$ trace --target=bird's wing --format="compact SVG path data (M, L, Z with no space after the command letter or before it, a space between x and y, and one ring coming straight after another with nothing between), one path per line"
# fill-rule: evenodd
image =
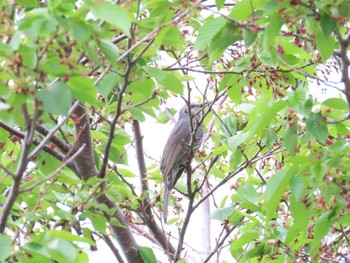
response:
M160 167L164 177L167 177L178 158L178 156L184 152L186 145L190 139L191 133L187 123L179 121L175 126L171 132L169 137L164 148L163 155L161 161Z

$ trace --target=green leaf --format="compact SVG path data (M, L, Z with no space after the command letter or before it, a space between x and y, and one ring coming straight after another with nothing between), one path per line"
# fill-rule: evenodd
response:
M51 257L59 262L65 263L74 262L77 256L77 250L74 244L68 241L63 238L56 237L51 230L47 230L33 238L33 241L45 246L46 247L41 247L36 244L32 244L31 249L36 248L36 252L44 256L48 255L44 249L48 249ZM69 232L62 231L64 236Z
M230 204L229 206L222 208L217 209L213 211L211 215L211 219L216 220L223 222L231 215L234 210L234 204Z
M303 114L305 114L305 109L304 111L306 100L306 90L302 88L297 88L295 91L287 95L288 97L288 101L292 109L298 113Z
M95 245L95 242L90 239L91 238L82 237L75 235L67 231L59 230L48 230L50 231L46 231L53 237L59 238L73 243L74 242L82 242L87 243L91 245Z
M84 219L89 218L92 223L94 227L94 229L103 234L106 234L106 231L107 219L103 216L97 213L94 213L90 211L85 211L84 213L80 215L80 219Z
M219 12L220 10L224 4L225 2L225 0L215 0L215 4L218 10Z
M144 122L146 119L144 115L140 109L138 108L129 108L128 110L131 114L134 119L140 121L140 122Z
M183 86L180 80L172 73L166 72L160 69L152 67L146 66L145 65L144 69L149 75L153 77L163 86L171 91L177 94L182 94L183 92Z
M60 81L57 81L51 85L48 89L43 89L38 92L38 97L42 102L43 100L43 108L49 112L53 114L67 116L72 102L71 92L69 88L65 83Z
M348 106L347 102L343 99L339 98L329 98L322 103L324 107L325 106L335 110L342 110L346 111L348 110Z
M98 49L95 43L96 42L89 41L87 46L86 49L87 54L91 61L94 61L96 63L101 63L99 62L100 56L98 52Z
M219 91L223 91L223 90L228 88L230 87L237 82L239 76L237 75L225 74L223 78L221 79L219 87ZM236 78L233 80L232 82L232 78Z
M297 200L299 200L303 197L304 193L304 183L302 179L299 175L295 174L291 179L290 184L291 195Z
M243 28L243 33L242 31L243 39L244 41L247 46L248 46L252 45L255 41L257 37L258 33L248 28L248 29Z
M350 225L350 214L349 212L347 213L341 217L338 223L341 224L343 224Z
M42 256L47 259L45 260L51 259L51 256L47 247L46 248L46 244L44 245L38 242L30 242L26 244L21 248L24 249L27 253L32 254L34 253Z
M25 18L21 21L19 25L19 29L24 31L31 39L35 39L38 36L42 36L44 35L53 33L56 29L58 24L56 20L55 16L51 16L48 12L48 9L44 8L35 8L37 9L33 9L29 12L27 12Z
M19 48L21 41L21 33L18 31L16 31L14 35L13 35L9 44L12 50L13 51L19 50L17 49Z
M226 23L226 24L215 36L212 40L211 45L210 43L209 54L210 57L209 62L210 64L214 61L221 57L226 49L235 42L241 38L241 36L238 31L239 28L235 25L231 23Z
M15 1L23 7L27 8L31 8L36 6L40 3L37 2L37 0L17 0Z
M212 156L220 155L220 154L224 153L228 152L226 151L231 147L224 145L220 145L222 146L215 147L212 153Z
M278 206L279 206L281 198L289 183L290 179L292 176L295 169L290 168L287 168L275 173L267 183L265 193L265 201L263 204L263 208L266 213L266 221L269 221L273 216L276 212Z
M75 18L71 18L73 19L69 20L70 29L72 30L73 34L73 35L79 42L83 42L88 41L91 37L92 31L86 23L80 19Z
M117 219L113 217L110 219L110 220L109 224L117 227L124 228L126 227Z
M269 148L267 149L271 149L277 140L278 137L275 131L272 129L267 128L264 136L262 140L264 144Z
M149 79L145 79L141 81L135 81L131 83L128 87L128 91L133 94L130 95L130 100L134 103L142 102L152 96L152 92L155 86L155 84L153 80Z
M283 135L283 139L282 144L287 149L289 153L293 156L295 155L298 141L297 130L297 124L293 122L292 126L288 127L287 128L284 133Z
M321 113L312 113L306 123L308 131L310 131L312 135L318 139L321 143L325 143L328 136L328 129L326 124L323 120Z
M241 207L249 209L253 211L260 211L261 209L259 203L258 205L259 199L259 195L254 187L251 183L247 183L243 185L244 186L238 188L237 193L236 195L232 196L232 200L241 204Z
M70 262L75 262L76 256L77 256L76 251L76 249L73 244L61 239L57 239L47 244L51 252L52 257L58 261L63 263L65 262L69 263Z
M117 60L119 55L119 49L110 41L105 39L101 39L99 42L99 46L109 62L114 66L118 65L117 64Z
M105 193L107 198L113 202L118 203L120 203L122 201L123 197L121 193L117 190L119 189L117 185L109 187L103 192Z
M226 74L220 83L219 90L221 91L225 89L228 89L228 95L229 97L234 103L239 104L240 101L243 95L242 91L241 93L241 88L243 88L245 84L244 83L244 79L238 74L233 74L235 75ZM235 70L237 70L237 72L243 71L248 67L248 63L243 63L239 65L241 66L236 66Z
M210 21L205 23L199 30L197 39L194 45L196 49L200 49L204 47L206 45L210 43L210 42L214 37L226 24L226 19L220 16Z
M250 259L260 257L258 258L263 258L263 256L268 254L272 252L273 248L273 246L267 244L263 242L264 243L259 243L255 246L252 246L252 248L248 250L243 253L243 257L241 259L242 262L250 262L249 258Z
M348 0L344 0L343 3L342 1L340 5L339 3L339 6L338 11L341 16L345 17L349 17L349 7Z
M233 67L232 71L238 73L243 73L243 71L246 71L251 64L250 65L251 61L250 62L249 57L243 57L235 61L234 69ZM243 80L245 79L241 77L243 76L239 76L238 80L241 80L240 83L241 84L240 87L243 87L246 82Z
M335 218L334 218L336 214L334 211L328 211L319 217L315 225L314 233L315 233L313 240L312 240L310 245L311 249L311 255L314 256L319 255L319 248L323 239L326 235L333 224Z
M35 69L35 66L36 68L38 62L35 49L27 46L21 45L19 51L22 56L22 59L23 65L27 66L30 69Z
M223 118L223 124L221 124L221 129L225 135L230 136L236 133L237 129L237 125L238 125L236 117L235 117L231 114Z
M308 227L311 214L310 210L306 208L305 204L299 199L296 199L293 195L290 199L290 210L292 214L294 221L293 230L289 231L288 232L287 236L285 241L286 243L291 242L296 235L301 232L306 236L307 236L307 227Z
M263 34L263 46L266 51L269 51L271 47L275 42L276 37L278 36L283 23L279 14L274 14L276 15L271 16L269 20L270 21Z
M328 13L330 11L325 11L324 9L321 13L320 23L322 30L325 35L325 37L329 37L331 33L335 30L336 27L336 23Z
M249 134L247 133L242 133L240 134L239 134L229 138L228 141L228 145L230 146L231 150L235 149L238 146L243 143L249 138Z
M184 38L181 33L178 27L175 26L171 24L160 31L160 32L156 38L156 42L160 45L182 49L182 47L184 43Z
M95 105L101 105L101 103L96 99L97 95L97 92L92 79L90 78L86 78L78 76L76 77L72 77L68 80L67 84L71 89L73 98Z
M11 239L6 236L2 234L0 234L0 262L4 261L11 253Z
M275 102L270 106L265 105L265 109L263 113L256 119L252 118L249 122L247 126L243 131L247 131L248 135L247 139L250 139L255 135L259 133L268 125L269 125L272 120L276 117L277 113L287 106L287 105L284 101L280 100L280 101Z
M276 52L273 48L272 50L268 51L268 50L263 51L260 57L263 63L268 66L271 67L276 67L277 64L276 63L275 58L273 58L271 57L273 52L277 53Z
M141 256L145 263L158 263L158 261L152 249L148 247L139 246L139 252Z
M127 169L122 168L118 168L118 171L123 177L128 178L135 178L139 176L136 175L131 171Z
M317 31L315 36L315 40L316 46L320 53L321 57L324 62L334 53L334 49L336 48L336 43L334 39L331 36L327 37L323 32Z
M117 5L107 2L99 3L101 2L95 2L91 7L91 9L94 15L98 18L111 24L119 29L129 37L131 37L130 32L130 31L132 20L131 16L127 10Z
M170 119L168 115L165 111L162 111L161 113L160 111L157 117L157 121L162 124L163 124L167 123Z
M61 7L62 3L65 0L48 0L47 3L50 11L51 10L55 10L53 9L57 8ZM69 2L68 0L67 2Z
M0 41L0 55L5 56L10 56L10 55L13 51L11 47L7 44L5 44Z
M108 99L108 97L115 86L116 86L118 78L118 74L113 72L109 72L99 83L97 87L97 91L106 99Z
M247 230L243 232L240 238L232 242L230 246L230 251L231 251L243 248L246 244L256 239L260 236L260 232L255 230Z
M264 4L264 1L256 0L244 0L237 2L232 9L231 13L229 15L231 18L239 20L247 20L252 13L256 10L256 8Z
M234 151L230 157L229 161L230 169L235 170L237 168L241 161L242 157L242 153L240 149L236 149L238 150Z

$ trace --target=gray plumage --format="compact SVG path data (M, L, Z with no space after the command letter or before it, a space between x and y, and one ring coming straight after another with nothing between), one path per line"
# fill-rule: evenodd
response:
M160 165L160 169L163 175L164 195L163 217L165 222L167 221L167 213L169 196L176 183L185 169L187 161L189 161L190 147L192 136L191 132L190 119L188 105L186 105L180 110L178 121L171 132L163 150L163 154ZM191 104L190 109L191 107L192 126L195 131L201 118L201 114L202 104ZM204 131L202 123L195 132L195 141L193 145L193 153L195 153L199 148L201 144Z

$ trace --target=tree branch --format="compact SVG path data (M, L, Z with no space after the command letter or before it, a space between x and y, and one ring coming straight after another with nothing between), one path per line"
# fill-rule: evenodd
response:
M49 180L54 177L65 167L70 163L84 150L85 146L86 145L82 145L82 147L77 150L72 156L62 162L60 166L51 174L44 179L39 181L28 187L19 191L19 195L20 194L24 192L33 190L36 187Z
M130 74L132 66L130 62L129 56L128 59L124 76L124 82L118 93L118 98L116 108L116 112L114 117L111 123L110 128L109 136L104 150L104 155L101 168L99 175L100 178L104 178L105 176L109 158L109 155L114 136L115 127L117 122L119 118L122 113L121 109L123 98L124 93L128 85L129 74Z
M115 257L118 261L118 263L124 263L124 261L116 246L114 245L112 240L111 239L108 235L99 233L100 232L95 231L94 234L98 236L100 238L104 240L107 245L111 250Z
M23 176L28 164L29 160L28 156L33 140L35 131L35 127L37 119L39 114L38 107L38 103L34 103L34 111L32 119L29 117L27 109L25 105L22 106L23 116L24 114L26 125L26 131L23 142L23 148L21 152L21 155L19 159L18 166L13 178L13 181L10 192L3 207L2 208L2 212L0 216L0 233L3 234L5 230L8 217L15 202L19 194L19 189L21 182Z
M339 42L340 48L339 54L338 54L341 60L341 66L342 82L344 83L345 93L346 98L348 103L349 111L349 116L350 114L350 84L349 69L350 61L348 55L347 57L348 48L350 43L349 38L350 40L350 34L345 38L346 39L342 38L341 34L338 29L334 31Z
M12 127L5 123L0 120L0 127L1 127L6 130L11 134L19 137L22 139L24 139L26 134ZM46 145L44 145L42 149L44 151L51 155L57 159L61 161L63 161L65 157L64 155L58 152ZM33 143L34 145L38 145L40 144L40 140L33 138ZM68 164L67 167L68 167L76 173L74 165Z
M201 0L197 0L192 7L191 7L187 9L181 13L176 14L176 15L172 20L157 27L144 37L132 46L131 46L122 54L120 56L116 61L120 62L125 58L134 50L143 43L145 42L152 41L158 34L162 29L171 24L175 23L179 21L184 17L193 9L197 7L201 2Z
M73 112L79 119L75 123L76 134L80 136L77 142L77 147L80 147L85 144L86 145L84 149L75 159L74 163L77 171L84 181L86 181L90 178L99 176L99 172L96 166L93 154L93 148L89 120L84 106L81 102L78 107ZM107 186L107 181L101 185L101 195L96 198L98 202L107 206L111 210L115 210L115 212L112 216L112 218L116 218L124 227L121 227L110 224L110 226L128 261L134 263L142 263L143 261L139 253L137 244L128 225L128 222L125 216L120 209L118 205L109 200L104 193ZM111 218L106 218L110 221Z
M51 135L51 140L63 153L67 153L71 148L71 146L62 141L62 140L55 135L53 135L52 137ZM36 128L39 133L45 136L47 136L49 134L49 130L48 130L43 126L39 124Z
M66 117L63 117L61 121L53 128L49 131L49 132L36 148L32 151L28 157L30 161L37 153L38 153L51 138L56 132L64 123L67 119ZM78 107L79 101L76 101L71 108L68 114L68 116Z
M214 251L211 251L207 258L202 262L205 263L209 262L210 258L221 248L225 241L233 231L236 227L237 226L232 226L227 232L223 238L218 242L213 250Z
M144 157L143 151L143 147L141 131L139 122L137 120L133 120L132 124L134 133L136 150L137 159L139 168L139 173L140 183L142 191L141 204L141 212L140 214L143 219L151 231L153 235L156 239L159 245L166 251L172 260L175 254L175 249L169 241L165 234L157 224L154 215L152 214L151 205L149 199L148 190L149 190L147 178L147 170Z
M194 210L198 208L201 203L203 202L214 193L214 192L228 181L238 174L244 170L250 165L270 156L279 152L278 150L281 146L278 147L266 153L262 156L258 157L259 152L260 153L262 149L259 150L250 160L246 161L239 166L235 171L230 173L222 180L209 192L196 203L193 208Z

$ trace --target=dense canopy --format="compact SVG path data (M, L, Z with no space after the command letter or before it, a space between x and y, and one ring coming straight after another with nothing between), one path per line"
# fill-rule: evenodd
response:
M349 253L350 210L350 126L349 115L350 97L349 58L350 32L350 5L348 0L288 0L196 1L140 0L136 1L72 0L0 0L0 249L0 262L88 262L89 255L105 243L118 262L237 262L338 262ZM152 129L157 136L166 138L168 129L154 129L152 124L157 123L157 127L171 127L176 113L183 104L207 102L201 120L205 128L203 144L171 193L167 224L162 221L163 198L162 177L159 167L160 156L150 156L144 142L162 149L161 140L150 143L143 131ZM191 224L204 226L202 232L193 232Z

